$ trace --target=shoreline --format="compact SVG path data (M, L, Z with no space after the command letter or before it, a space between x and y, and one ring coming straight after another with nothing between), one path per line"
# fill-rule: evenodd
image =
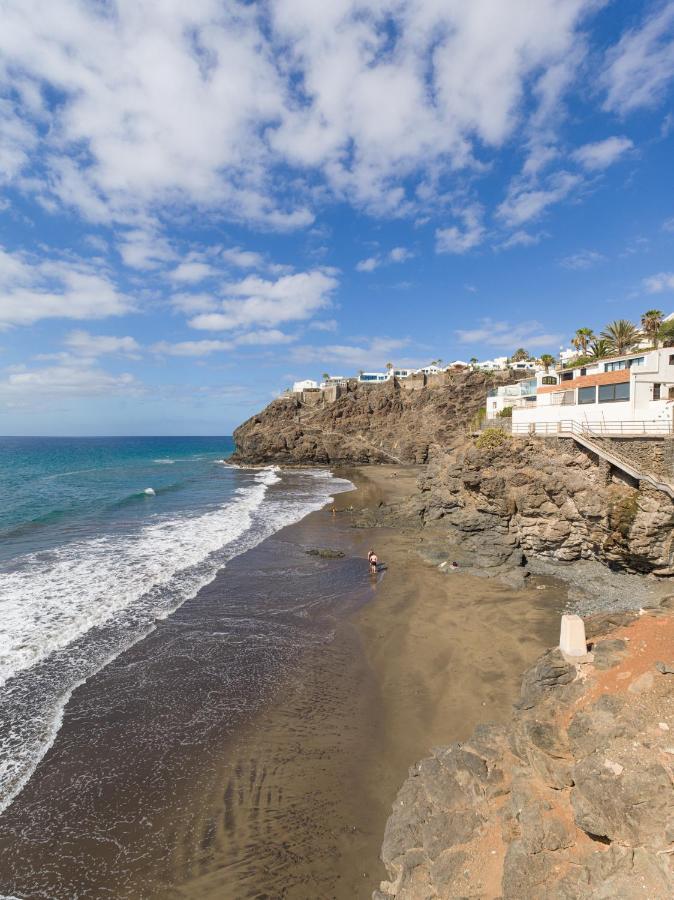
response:
M377 525L376 510L401 502L415 490L418 467L389 466L334 468L335 476L348 478L355 488L336 495L334 502L288 526L227 565L212 583L171 617L156 635L132 648L77 693L45 770L48 778L84 778L105 761L109 748L101 738L78 757L69 748L81 746L97 698L110 696L131 671L145 672L153 649L172 654L195 685L190 694L171 693L180 670L159 661L149 670L151 686L111 717L133 724L146 716L143 707L162 691L172 716L185 715L184 750L168 745L168 752L183 758L179 784L154 772L151 754L144 763L119 759L120 773L103 790L121 786L133 810L147 791L143 778L156 783L148 797L157 808L153 827L165 836L171 852L130 872L126 885L111 885L118 897L132 897L141 883L147 897L241 898L265 891L300 900L309 896L368 899L385 873L379 857L386 821L407 769L437 744L463 740L480 721L507 721L524 670L558 637L559 614L566 602L566 587L554 579L531 577L522 589L460 572L446 575L419 555L420 530L404 525ZM291 563L299 596L331 597L329 606L318 612L316 635L277 683L274 690L229 737L218 725L217 670L203 671L202 655L217 652L217 643L198 630L204 614L234 591L269 590L274 572L285 571ZM388 567L376 580L368 579L365 556L371 544ZM189 718L212 715L207 740L191 734ZM333 560L307 557L306 550L320 547L341 550L346 556ZM136 853L147 835L127 828L121 836ZM27 788L26 804L50 797L37 783ZM62 853L59 837L48 845L49 856ZM46 851L36 827L36 858ZM251 585L251 574L260 568L259 588ZM54 754L67 771L52 766ZM370 525L361 528L363 510Z

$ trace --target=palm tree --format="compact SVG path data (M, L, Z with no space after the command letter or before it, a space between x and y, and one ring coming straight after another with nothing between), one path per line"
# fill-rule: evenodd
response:
M641 323L642 329L647 338L652 342L656 350L658 346L658 334L663 322L664 316L662 310L653 309L645 312L641 318Z
M632 322L624 319L620 319L610 323L601 333L601 337L609 342L610 349L618 355L621 355L633 349L638 342L640 337L639 332Z
M552 355L548 354L542 354L539 361L543 364L546 374L549 370L549 367L555 363L555 359Z
M322 379L324 382L328 381L328 380L330 377L329 373L325 373L325 371L322 375Z
M478 364L479 360L475 357L474 356L470 358L469 362L471 366L475 366Z
M390 372L391 369L393 369L393 363L391 362L387 362L385 368Z
M591 328L583 327L577 330L573 339L571 340L573 345L579 352L583 356L587 355L587 350L589 342L594 338L594 334Z
M665 321L664 321L659 331L658 337L662 340L665 346L670 347L674 345L674 320L670 319Z
M610 342L603 338L595 339L592 340L589 349L589 354L591 358L596 360L604 358L610 355L611 351Z
M529 353L523 348L518 348L512 356L512 361L515 362L521 361L525 361L529 359Z

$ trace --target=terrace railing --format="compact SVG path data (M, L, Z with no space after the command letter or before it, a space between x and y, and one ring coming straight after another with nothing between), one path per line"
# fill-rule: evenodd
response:
M674 434L672 419L655 419L653 420L635 420L580 422L573 420L565 420L545 422L523 423L512 422L512 434L531 434L547 436L562 435L574 435L592 437L611 437L615 438L647 436L664 437Z

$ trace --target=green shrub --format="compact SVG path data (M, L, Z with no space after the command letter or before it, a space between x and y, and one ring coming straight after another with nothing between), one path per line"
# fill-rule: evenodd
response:
M499 428L487 428L480 434L476 440L476 446L480 449L496 449L504 444L508 439L505 433Z
M498 413L499 417L504 418L512 418L512 412L513 406L506 406Z

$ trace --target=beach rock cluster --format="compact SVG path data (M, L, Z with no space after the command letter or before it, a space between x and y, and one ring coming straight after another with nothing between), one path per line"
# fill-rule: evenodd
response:
M578 560L595 560L622 571L674 575L674 504L668 496L644 484L640 487L626 482L603 461L569 439L547 440L509 437L497 447L478 447L472 439L458 453L436 453L419 479L420 494L411 501L423 525L432 526L439 540L458 549L462 563L493 575L522 565L526 559L535 556L568 563Z
M275 400L262 411L245 422L234 433L236 449L231 461L249 464L320 464L425 463L433 449L453 447L464 437L466 428L484 405L487 391L492 385L512 380L512 373L453 372L434 379L434 383L415 391L405 389L404 384L395 380L379 385L364 385L351 380L341 396L332 403L323 398L310 406L294 395L285 395Z
M524 675L520 698L509 726L481 725L467 742L433 750L432 755L414 766L399 793L386 829L382 855L389 877L372 896L377 900L437 900L472 897L539 900L574 900L582 898L667 898L674 895L674 676L663 671L662 655L674 646L674 614L665 608L587 620L591 654L580 662L568 662L558 650L548 652Z

